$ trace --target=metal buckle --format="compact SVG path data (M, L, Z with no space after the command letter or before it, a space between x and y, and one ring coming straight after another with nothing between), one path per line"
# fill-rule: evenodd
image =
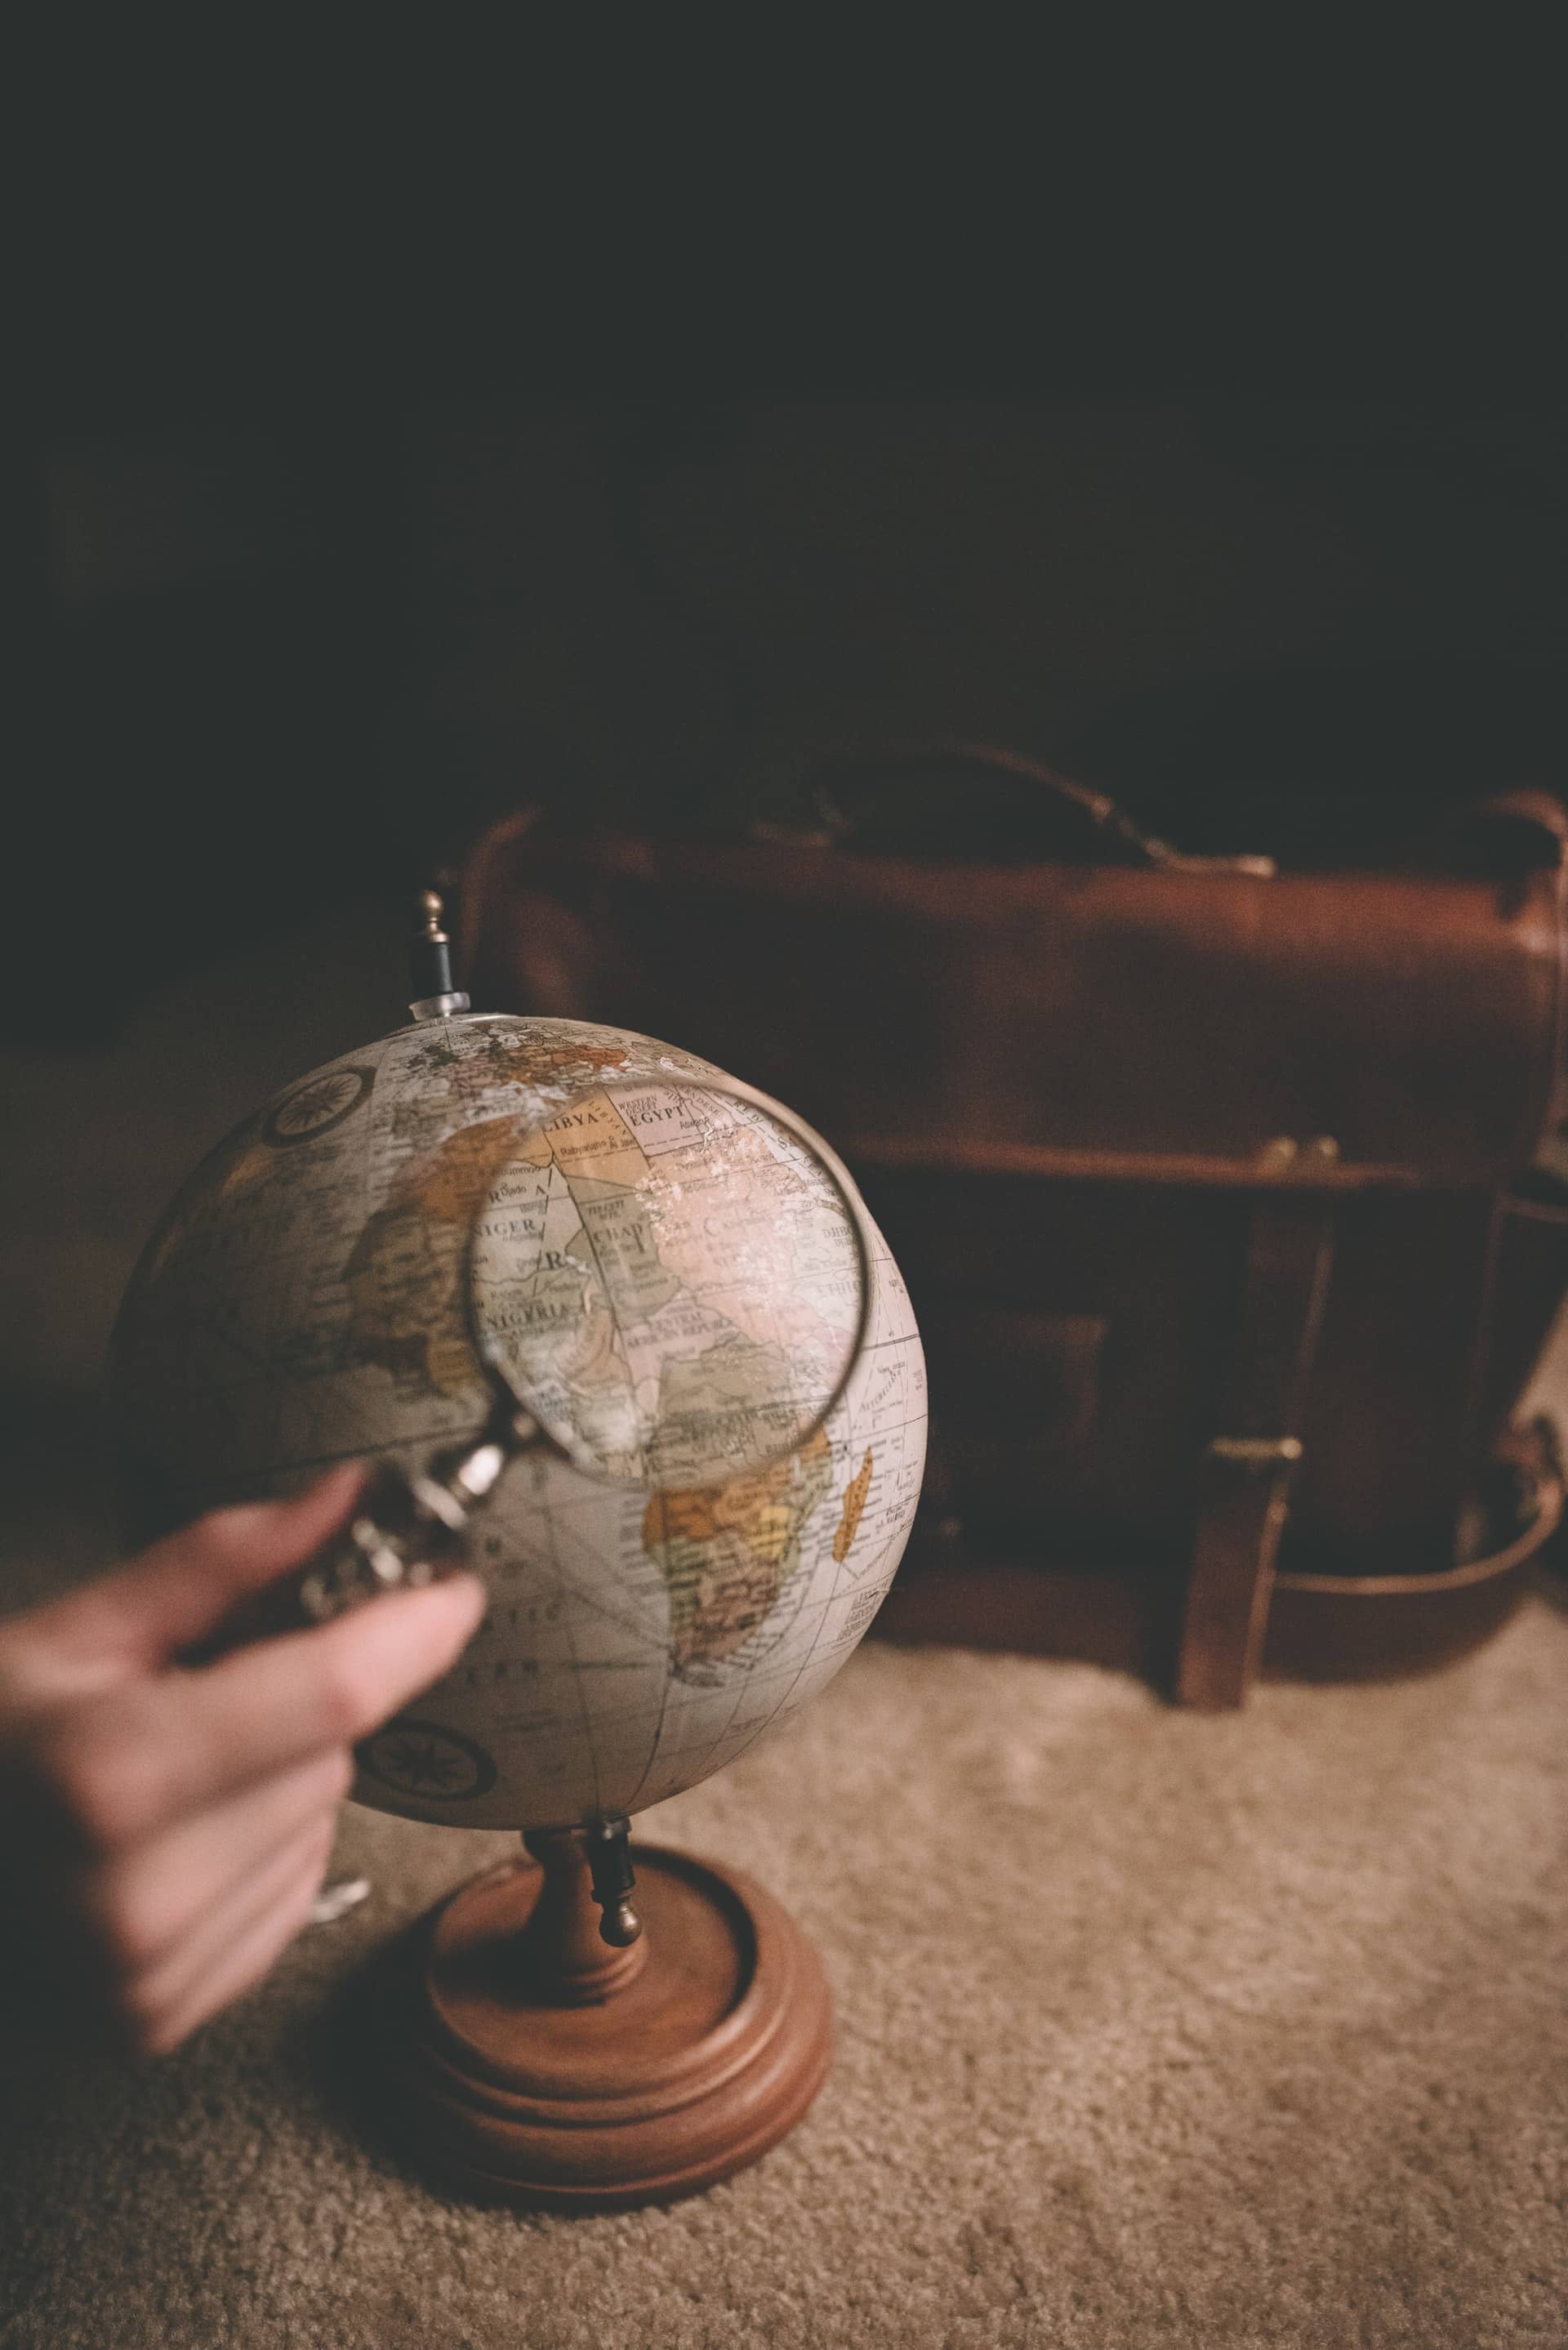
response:
M1207 1458L1254 1471L1293 1465L1303 1458L1303 1448L1300 1439L1291 1436L1273 1439L1221 1436L1212 1440L1207 1449Z

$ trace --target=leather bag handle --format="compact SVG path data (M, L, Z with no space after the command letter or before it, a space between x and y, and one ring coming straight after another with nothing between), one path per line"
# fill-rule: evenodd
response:
M966 740L937 738L829 745L773 772L767 780L772 794L794 796L800 805L799 820L758 816L749 827L754 839L850 851L877 847L865 813L852 811L844 801L844 779L854 774L958 766L981 771L986 777L1018 786L1023 806L1048 798L1081 840L1085 861L1146 866L1169 871L1229 872L1273 879L1275 861L1266 857L1189 855L1142 829L1116 800L1008 747Z

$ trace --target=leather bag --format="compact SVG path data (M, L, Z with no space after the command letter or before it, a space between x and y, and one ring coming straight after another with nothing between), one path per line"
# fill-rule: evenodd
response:
M1568 1282L1568 1189L1535 1163L1560 1112L1565 968L1564 816L1553 799L1530 794L1464 810L1407 870L1277 872L1266 858L1190 858L1146 836L1108 799L1005 751L922 744L822 758L767 799L744 837L603 828L522 810L482 839L464 870L461 938L478 999L673 1037L798 1107L846 1155L906 1274L929 1352L934 1446L919 1527L884 1616L893 1635L1033 1648L1137 1665L1197 1706L1235 1705L1260 1665L1314 1677L1377 1672L1438 1660L1474 1643L1505 1614L1563 1508L1551 1431L1511 1420Z

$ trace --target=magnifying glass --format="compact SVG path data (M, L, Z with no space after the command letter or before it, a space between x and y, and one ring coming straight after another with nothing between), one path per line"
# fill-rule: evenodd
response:
M421 1585L465 1562L467 1527L514 1459L544 1451L593 1479L658 1492L713 1488L760 1473L807 1445L840 1400L866 1339L872 1294L867 1218L846 1170L825 1140L778 1102L734 1080L660 1080L606 1084L504 1134L462 1252L460 1301L475 1361L493 1403L483 1431L418 1473L382 1471L346 1533L284 1587L296 1622L323 1622L384 1591Z

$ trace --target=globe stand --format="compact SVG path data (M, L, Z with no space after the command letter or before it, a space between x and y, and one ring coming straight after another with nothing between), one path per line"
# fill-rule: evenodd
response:
M590 2211L670 2201L726 2178L767 2152L801 2119L826 2076L832 2008L816 1953L784 1908L748 1877L663 1847L639 1848L637 1900L646 1931L620 1948L604 1941L581 1830L528 1835L526 1857L506 1862L465 1886L421 1919L397 1954L388 1981L392 2006L376 2032L375 2061L384 2108L399 2139L459 2189L521 2208Z

